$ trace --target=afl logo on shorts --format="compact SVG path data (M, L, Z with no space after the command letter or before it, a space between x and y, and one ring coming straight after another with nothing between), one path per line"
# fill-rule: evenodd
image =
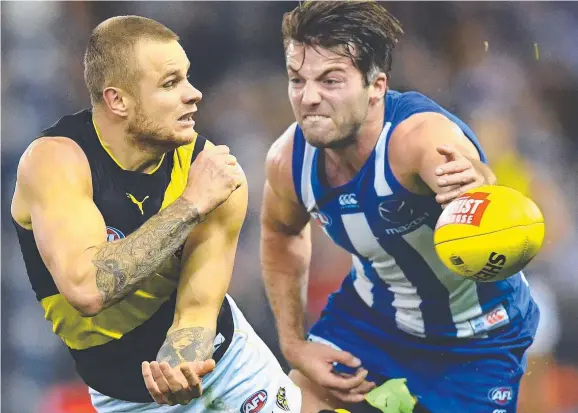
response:
M106 227L107 233L107 242L112 242L120 239L125 238L125 235L119 230L115 228L108 226Z
M267 393L264 389L254 393L245 400L242 405L240 409L241 413L256 413L262 410L266 403L268 398Z

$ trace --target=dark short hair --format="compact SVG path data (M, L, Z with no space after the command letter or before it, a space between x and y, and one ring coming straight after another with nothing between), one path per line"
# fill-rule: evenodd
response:
M162 24L154 20L138 16L118 16L106 20L99 24L93 31L86 49L84 59L84 74L85 82L93 104L103 100L103 89L112 86L122 87L133 93L140 75L136 64L135 47L139 40L151 40L164 41L179 40L178 35Z
M296 8L283 16L282 31L285 49L292 40L307 45L333 49L341 46L344 54L351 58L356 67L361 71L368 85L371 81L370 77L373 71L377 70L385 72L388 77L392 67L392 51L396 44L403 34L399 21L394 17L381 5L374 1L350 1L309 1L300 3ZM351 46L355 46L355 54L351 50Z

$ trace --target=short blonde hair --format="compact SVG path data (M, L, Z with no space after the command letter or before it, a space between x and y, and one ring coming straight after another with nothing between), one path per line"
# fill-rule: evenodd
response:
M168 41L179 40L178 35L168 28L155 20L138 16L117 16L106 20L101 23L93 30L84 55L84 78L93 105L102 101L104 89L113 85L127 90L133 94L140 75L136 63L135 46L141 40Z

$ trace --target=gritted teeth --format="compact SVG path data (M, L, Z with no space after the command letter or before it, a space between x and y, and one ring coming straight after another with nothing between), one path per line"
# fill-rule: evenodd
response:
M313 121L318 121L327 118L327 116L321 115L306 115L305 118Z
M188 113L182 116L177 120L181 121L192 121L194 113L190 112L192 113Z

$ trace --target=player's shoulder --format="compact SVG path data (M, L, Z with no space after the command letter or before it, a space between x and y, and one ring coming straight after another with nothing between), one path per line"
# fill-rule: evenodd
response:
M409 165L414 164L420 157L424 149L430 148L439 135L461 135L461 130L449 116L449 113L432 99L417 91L410 91L402 93L398 92L392 98L397 99L396 104L390 109L396 112L390 116L394 124L389 143L390 154L403 160L404 164Z
M392 135L397 135L404 136L404 139L410 139L414 138L418 139L424 132L445 131L456 128L457 127L449 118L442 114L435 112L422 112L413 115L407 118L397 126Z
M36 139L25 150L18 165L16 183L11 206L11 212L14 219L25 227L29 220L28 212L30 203L37 200L60 196L64 191L68 191L72 188L78 188L84 193L91 193L91 174L88 161L83 151L76 142L66 137L60 136L51 136Z
M388 120L396 126L417 115L421 115L425 113L438 114L438 116L446 116L450 113L433 99L420 92L416 91L399 92L392 90L387 91L386 106L386 113Z
M41 131L38 137L55 137L64 136L79 143L81 147L85 140L91 140L95 131L95 127L93 121L91 109L84 109L77 112L63 116L50 126Z
M297 126L297 122L294 122L275 140L269 149L267 155L266 160L267 164L271 163L275 164L287 159L290 161L292 157L293 146L295 133Z
M418 91L412 90L402 92L394 90L388 90L387 95L390 100L401 106L405 108L417 105L429 105L437 107L441 106L432 98Z
M292 160L294 139L297 123L295 122L290 125L275 141L271 146L267 154L265 164L266 174L268 182L276 188L289 191L293 191L293 167Z
M88 131L94 131L94 126L92 120L92 112L89 108L60 117L55 123L41 131L25 150L19 162L19 169L28 170L33 170L45 168L47 166L56 170L60 168L71 168L88 166L88 161L84 146L83 141L89 135Z
M61 171L67 171L67 173L82 173L90 170L86 155L77 142L66 136L45 136L36 139L27 147L20 159L18 166L18 178L25 177L49 179L50 176Z
M389 118L395 125L391 135L400 136L404 136L404 139L408 139L407 136L415 136L420 134L424 129L431 128L446 128L453 127L454 124L450 118L451 114L433 99L420 92L411 90L412 91L400 92L392 90L388 92L388 100L391 105Z

